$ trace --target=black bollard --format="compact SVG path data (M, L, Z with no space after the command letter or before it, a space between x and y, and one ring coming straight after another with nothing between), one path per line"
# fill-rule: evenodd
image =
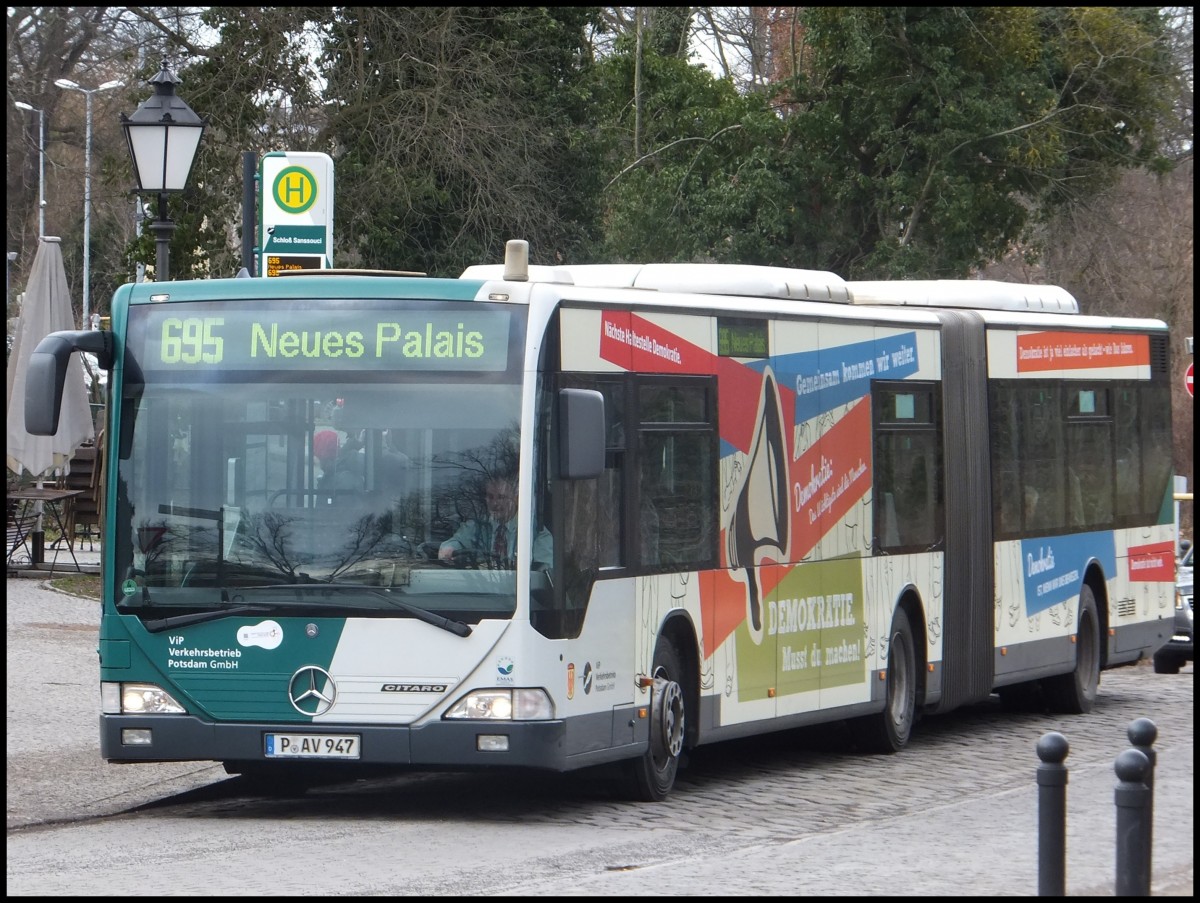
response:
M1156 766L1156 751L1152 748L1157 736L1157 728L1153 721L1142 716L1130 723L1127 730L1127 736L1132 746L1145 754L1149 762L1149 770L1144 781L1149 791L1146 806L1147 849L1152 857L1147 861L1152 864L1153 835L1154 781Z
M1037 768L1038 804L1038 896L1065 896L1066 812L1066 786L1068 782L1068 770L1063 763L1069 752L1069 743L1060 732L1048 732L1037 742L1036 751L1041 763Z
M1149 758L1138 749L1128 749L1118 755L1114 766L1119 781L1114 794L1117 811L1116 834L1116 863L1115 896L1150 896L1150 855L1148 813L1150 792L1145 782L1150 770Z

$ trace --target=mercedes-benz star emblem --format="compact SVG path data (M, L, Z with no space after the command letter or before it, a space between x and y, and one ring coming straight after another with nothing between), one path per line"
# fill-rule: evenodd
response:
M322 668L314 666L306 666L296 671L289 682L288 691L290 702L297 711L306 716L319 716L329 711L336 701L337 691L336 685L330 674Z

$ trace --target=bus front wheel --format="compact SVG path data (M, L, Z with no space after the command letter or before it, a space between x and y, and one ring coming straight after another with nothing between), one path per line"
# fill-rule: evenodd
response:
M894 753L903 748L909 741L916 718L917 676L916 648L911 624L905 611L899 607L895 612L891 629L886 672L885 706L880 713L853 719L849 724L853 738L861 750L876 753Z
M686 705L682 684L683 670L679 654L670 640L661 637L656 645L652 671L653 679L650 721L649 747L643 756L626 764L628 785L634 799L650 802L664 800L673 788L683 748L686 724Z

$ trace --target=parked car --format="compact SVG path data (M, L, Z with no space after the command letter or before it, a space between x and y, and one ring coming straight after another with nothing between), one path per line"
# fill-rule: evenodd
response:
M1154 669L1156 673L1176 674L1187 661L1194 661L1193 642L1193 548L1189 543L1177 567L1177 580L1175 602L1175 621L1173 634L1170 640L1154 654Z

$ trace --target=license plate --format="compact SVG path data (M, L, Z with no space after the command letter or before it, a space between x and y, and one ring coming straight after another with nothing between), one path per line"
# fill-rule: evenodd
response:
M360 754L361 735L301 734L290 734L268 733L265 737L265 755L269 758L317 758L358 759Z

